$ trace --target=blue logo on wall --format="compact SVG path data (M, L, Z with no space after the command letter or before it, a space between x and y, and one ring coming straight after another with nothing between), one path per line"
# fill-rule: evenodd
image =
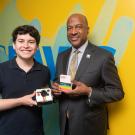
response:
M49 67L51 74L51 80L53 80L55 75L55 64L52 50L50 46L43 46L42 48L43 50L47 65ZM0 51L1 49L0 54L0 61L1 63L3 58L4 62L6 60L12 59L15 55L15 52L12 46L8 46L8 56L6 55L5 46L1 45L0 46ZM41 56L41 54L39 50L38 49L35 55L35 58L38 62L43 63ZM105 49L109 51L114 55L116 50L110 47L106 46L100 46L100 47ZM63 51L64 51L70 47L65 46L67 47L61 46L60 48L59 46L58 53L59 53Z

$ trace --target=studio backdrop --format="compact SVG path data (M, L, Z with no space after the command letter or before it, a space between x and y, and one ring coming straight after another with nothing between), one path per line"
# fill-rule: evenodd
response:
M123 84L125 95L125 99L119 102L113 103L108 105L109 111L109 126L108 135L135 135L134 121L135 119L135 102L134 104L135 96L135 55L135 13L135 0L0 0L0 62L12 59L15 54L12 47L12 43L11 34L14 28L20 25L28 24L33 25L40 31L41 35L41 40L39 49L36 53L35 58L41 63L48 65L51 71L51 79L55 78L54 77L55 71L55 65L57 54L62 51L66 49L70 46L66 36L66 21L68 16L73 13L81 13L87 16L88 21L90 28L89 40L98 46L99 46L112 52L115 58L118 69L119 74ZM44 128L47 134L48 135L59 135L59 127L58 102L50 105L44 105L43 110Z

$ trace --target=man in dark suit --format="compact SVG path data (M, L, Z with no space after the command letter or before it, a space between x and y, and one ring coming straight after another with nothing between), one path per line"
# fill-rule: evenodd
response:
M114 59L111 53L92 44L88 41L87 36L89 32L88 22L85 16L81 14L72 14L67 21L67 35L68 39L72 46L71 48L59 54L57 58L56 69L56 81L53 85L54 90L54 94L58 97L59 101L60 109L60 131L61 135L107 135L107 126L108 122L107 117L107 110L106 103L117 101L124 97L124 93L122 87L115 64ZM73 55L74 51L78 50L77 68L75 76L73 80L73 84L75 85L75 88L66 91L59 88L59 78L61 74L70 75L70 68Z

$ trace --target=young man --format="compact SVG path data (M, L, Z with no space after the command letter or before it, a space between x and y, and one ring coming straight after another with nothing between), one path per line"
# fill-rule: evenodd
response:
M54 90L54 94L59 97L60 111L60 131L61 135L107 135L107 110L106 103L117 101L124 97L124 93L122 87L115 64L114 59L111 53L94 45L89 42L87 38L89 31L88 23L86 17L81 14L72 14L67 21L67 35L68 39L72 46L71 48L59 54L57 59L56 70L57 74L56 75L56 81L59 82L61 74L67 75L67 74L71 76L73 83L77 86L73 90L69 90L59 89L59 83L53 83Z
M50 74L49 69L41 64L38 63L33 57L38 47L40 40L40 35L36 28L32 26L28 25L18 26L12 33L13 43L13 47L16 53L16 56L11 60L0 64L0 92L2 96L2 99L0 99L0 134L3 135L43 135L43 130L42 111L40 107L37 107L36 101L32 99L35 95L34 91L39 88L42 88L48 85L50 81Z

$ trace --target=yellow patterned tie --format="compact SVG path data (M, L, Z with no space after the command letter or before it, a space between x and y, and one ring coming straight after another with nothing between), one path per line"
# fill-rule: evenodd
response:
M73 53L73 55L70 62L69 69L69 73L71 77L71 80L74 80L77 68L78 60L78 56L79 50L75 50Z

